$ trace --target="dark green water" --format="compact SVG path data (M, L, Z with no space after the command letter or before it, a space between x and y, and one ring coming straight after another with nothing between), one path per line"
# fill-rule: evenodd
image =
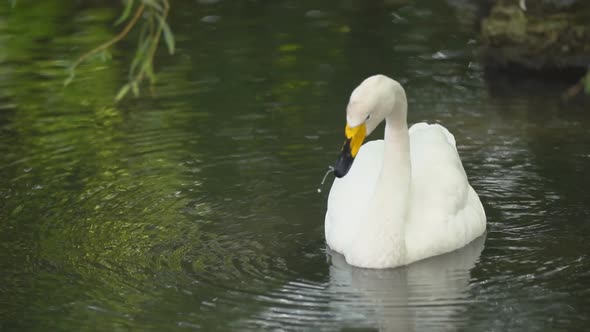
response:
M30 3L18 0L16 9L0 4L0 331L44 331L327 330L355 329L409 331L570 331L586 329L590 321L590 200L588 168L590 164L590 113L585 105L560 103L559 96L565 85L507 79L486 80L477 58L477 33L472 20L474 11L452 5L461 1L419 1L399 6L382 6L376 1L197 1L173 3L172 23L177 39L177 55L157 57L159 80L153 95L113 105L112 98L126 79L128 63L135 46L131 41L115 49L113 62L94 61L81 67L73 84L63 88L68 61L117 33L111 26L120 10L85 7L56 0ZM488 218L488 234L464 249L398 269L377 271L352 268L325 248L323 224L329 180L322 194L315 192L326 169L335 160L343 138L344 112L349 93L363 78L376 73L388 74L405 84L409 100L409 121L441 122L455 134L468 177L484 203Z

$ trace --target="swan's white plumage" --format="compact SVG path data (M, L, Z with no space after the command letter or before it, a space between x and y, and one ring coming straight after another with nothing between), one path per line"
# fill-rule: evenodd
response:
M325 219L325 229L327 244L334 250L343 254L350 264L363 267L382 268L408 264L418 260L452 251L464 246L485 232L486 224L485 213L479 198L468 181L457 151L454 137L447 129L437 124L417 123L408 130L406 124L396 131L409 137L409 155L411 172L407 197L401 200L397 197L380 197L385 193L399 195L404 192L376 190L382 179L395 179L397 169L384 169L384 155L392 152L391 147L397 142L389 143L390 148L386 149L387 142L383 140L370 141L362 146L347 175L334 181L328 200L328 207ZM401 86L389 78L384 78L395 83L403 93ZM402 100L405 104L405 93Z

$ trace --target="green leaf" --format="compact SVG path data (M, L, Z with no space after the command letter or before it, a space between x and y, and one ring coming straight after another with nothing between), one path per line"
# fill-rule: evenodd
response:
M71 69L69 69L69 75L64 82L64 86L66 86L70 84L73 80L75 77L75 70Z
M132 61L129 72L130 78L132 78L135 74L136 69L142 59L139 55L136 55Z
M131 12L131 10L133 6L134 0L123 0L123 1L125 4L125 8L123 13L119 18L114 24L115 26L120 24L126 20Z
M146 6L151 7L155 9L160 12L163 12L163 7L154 0L142 0L143 2Z
M129 92L130 88L129 82L128 84L126 84L122 87L121 88L117 94L115 98L115 101L119 101Z
M13 9L16 5L17 0L11 0L11 6Z
M148 49L152 42L150 38L146 37L144 40L140 41L140 45L138 47L135 55L133 60L132 61L129 72L131 80L134 75L135 77L136 70L140 64L146 61L146 57Z
M135 97L138 97L139 95L139 89L137 81L133 81L131 84L131 89Z
M156 78L155 74L153 70L153 66L151 61L146 61L142 67L145 72L150 80L150 84L154 84L156 80Z
M170 55L174 54L175 48L175 42L173 34L169 26L166 21L162 16L158 15L158 19L160 20L160 24L162 28L164 39L168 48Z
M590 95L590 69L589 71L586 75L584 81L585 93Z
M110 60L111 58L112 60L112 55L108 49L104 49L103 51L99 53L99 55L102 61L105 62Z

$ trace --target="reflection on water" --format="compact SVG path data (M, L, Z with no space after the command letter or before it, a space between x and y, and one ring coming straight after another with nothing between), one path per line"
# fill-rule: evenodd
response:
M344 321L355 320L362 324L376 325L381 331L415 330L420 331L445 331L458 328L463 324L461 316L466 310L466 305L473 300L469 295L470 272L475 266L484 247L485 234L460 250L416 263L403 268L383 270L369 270L350 267L344 260L343 256L336 253L331 254L333 264L330 269L330 291L342 298L353 298L357 301L341 302L335 300L331 303Z
M258 330L262 329L305 330L373 329L386 330L581 330L588 324L590 231L586 169L590 159L590 115L583 106L558 102L559 86L508 81L488 85L476 58L477 36L469 19L477 10L458 1L409 3L404 1L253 2L205 1L175 4L173 24L178 43L178 55L158 57L159 80L153 95L115 105L110 101L127 76L123 57L134 45L123 45L114 50L115 60L107 65L97 60L82 67L71 87L62 87L68 60L115 34L110 28L118 12L51 0L37 6L20 6L13 11L0 6L0 210L0 330ZM317 194L318 183L340 148L347 95L366 76L379 72L398 78L407 88L410 121L440 122L455 134L463 163L472 184L481 197L488 216L488 234L462 250L393 270L374 271L348 267L339 255L326 252L323 227L327 191Z
M250 319L239 323L247 326L264 326L268 328L304 328L311 323L315 328L329 330L335 327L377 328L381 331L442 331L455 330L465 324L461 317L465 313L467 305L474 301L469 296L470 272L475 266L484 247L485 235L460 250L416 263L402 268L379 270L356 268L347 264L343 256L335 252L328 251L328 258L330 265L328 282L312 283L303 280L293 281L264 297L275 300L276 305Z

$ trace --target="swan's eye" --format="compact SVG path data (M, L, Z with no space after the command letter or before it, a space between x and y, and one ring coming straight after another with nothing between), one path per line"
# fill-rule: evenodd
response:
M370 113L368 116L367 114L366 120L369 120L371 116Z

